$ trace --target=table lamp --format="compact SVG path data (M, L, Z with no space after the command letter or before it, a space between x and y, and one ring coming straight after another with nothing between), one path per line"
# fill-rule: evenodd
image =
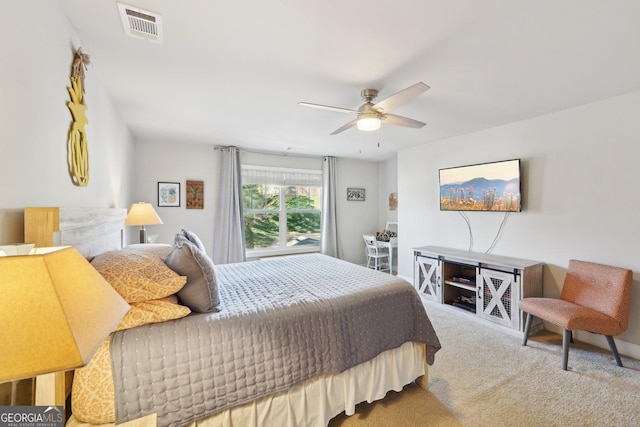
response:
M87 364L99 346L116 327L130 307L77 250L72 247L38 248L31 255L0 256L0 286L3 295L0 301L0 382L34 377L42 374L59 373L81 367Z
M138 202L131 205L125 220L125 225L130 226L140 225L140 243L146 243L146 232L145 225L164 224L150 203L142 202Z

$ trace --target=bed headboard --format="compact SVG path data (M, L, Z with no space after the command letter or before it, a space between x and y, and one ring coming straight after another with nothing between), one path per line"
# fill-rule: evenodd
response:
M121 208L71 208L49 207L29 207L24 209L24 223L25 243L35 243L36 247L59 246L73 246L88 259L104 252L122 248L124 244L124 222L128 210Z

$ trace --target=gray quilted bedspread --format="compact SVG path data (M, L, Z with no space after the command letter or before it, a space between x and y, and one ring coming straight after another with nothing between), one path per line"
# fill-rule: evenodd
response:
M389 275L322 255L303 255L252 262L215 266L221 302L220 312L190 315L182 319L137 327L112 334L111 351L115 390L116 423L120 423L157 412L159 426L179 426L265 395L284 390L301 381L320 375L338 373L409 341L427 343L429 364L441 346L415 289L407 282Z

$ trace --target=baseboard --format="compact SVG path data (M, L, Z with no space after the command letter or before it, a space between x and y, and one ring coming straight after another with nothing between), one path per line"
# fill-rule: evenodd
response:
M584 331L578 331L573 331L573 337L574 339L603 349L608 351L609 347L604 336L599 334L595 334ZM617 348L620 355L640 360L640 346L636 344L625 341L617 337L613 337ZM552 332L562 335L563 331L562 328L546 323L545 324L545 329Z
M422 302L436 308L460 315L484 325L518 337L522 337L522 333L487 321L480 318L474 314L463 311L444 304L437 303L422 297ZM606 339L603 335L590 333L585 331L573 331L573 337L576 341L580 341L608 351L610 350ZM617 349L621 356L640 360L640 346L614 337ZM548 323L544 323L544 329L557 334L562 335L562 328L556 326ZM533 327L531 333L535 332ZM539 329L543 329L541 324Z
M403 275L398 275L395 277L397 277L409 282L409 283L413 283L413 279L412 277L408 277Z

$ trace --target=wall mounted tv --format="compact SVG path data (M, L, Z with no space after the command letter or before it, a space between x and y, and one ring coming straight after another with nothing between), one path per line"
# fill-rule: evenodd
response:
M440 196L440 211L478 211L517 212L521 211L520 159L513 159L504 161L440 169L439 174Z

